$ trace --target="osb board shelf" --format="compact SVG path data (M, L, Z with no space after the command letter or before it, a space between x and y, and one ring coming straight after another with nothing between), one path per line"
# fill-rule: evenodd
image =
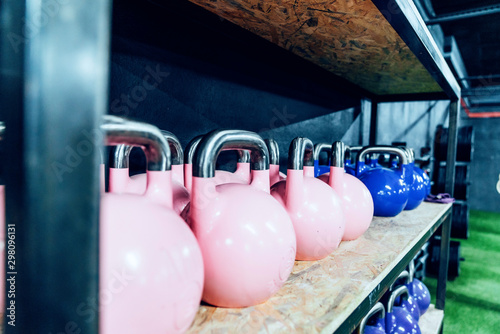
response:
M385 218L375 217L369 229L356 241L342 242L339 248L330 256L320 261L296 261L292 274L279 292L265 303L252 307L239 309L219 308L207 305L202 305L188 333L333 333L350 333L359 323L361 319L383 294L401 271L451 211L451 204L438 204L424 203L412 211L405 211L393 218Z
M342 77L376 95L410 94L442 92L441 88L372 1L354 0L355 1L289 0L266 1L258 0L188 0L246 29L299 56L314 63L335 74ZM388 6L386 12L393 13L401 10L395 6ZM423 25L420 29L426 29Z
M435 307L432 303L429 308L426 312L419 320L419 325L422 334L439 334L441 329L444 317L444 311L435 308Z

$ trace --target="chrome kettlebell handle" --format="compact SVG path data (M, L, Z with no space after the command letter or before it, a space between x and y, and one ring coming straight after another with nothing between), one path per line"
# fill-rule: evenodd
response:
M313 154L314 160L319 160L320 154L322 151L326 151L330 153L331 153L331 145L330 145L326 143L318 143L314 145L314 149Z
M168 131L164 130L160 130L160 131L167 141L168 142L172 157L172 165L182 165L184 162L184 154L181 143L180 142L178 138L172 133Z
M365 147L361 149L358 155L356 160L359 162L360 161L364 161L365 156L370 153L385 153L394 154L400 157L400 159L401 163L405 165L409 163L409 158L405 150L398 147L390 146L368 146L370 147Z
M112 162L110 167L113 168L129 168L129 157L132 150L133 146L127 145L119 145L115 147Z
M5 132L6 127L4 122L2 120L0 123L0 140L3 140Z
M408 271L409 275L408 278L408 282L413 282L415 273L415 266L414 259L413 259L409 262L408 267Z
M346 159L348 159L352 161L352 152L356 152L360 151L363 147L361 146L350 146L346 145L345 158Z
M331 149L331 162L330 166L335 167L344 168L345 160L345 156L346 146L343 142L339 141L336 141L332 144Z
M391 313L393 310L394 305L396 298L402 295L406 295L408 299L409 293L409 292L406 286L399 286L390 296L388 302L387 309L387 313Z
M250 162L252 170L269 170L269 153L266 145L263 139L257 134L253 132L241 130L215 130L204 136L199 143L193 158L193 177L211 178L215 176L215 167L217 158L222 150L250 150Z
M184 162L187 164L192 164L193 162L194 156L199 143L203 137L203 135L201 135L194 137L188 144L184 152Z
M415 160L415 153L413 149L411 148L406 148L406 149L408 153L409 159L409 163L413 163Z
M339 167L343 168L345 160L345 152L347 147L342 141L336 141L331 145L324 143L319 143L315 144L314 149L313 155L315 160L319 160L319 156L322 151L328 151L330 154L330 166L335 167Z
M249 150L239 150L237 151L238 157L238 163L250 163L251 161L251 154Z
M156 126L147 123L128 120L117 116L105 115L103 118L103 122L100 127L105 135L105 145L115 146L123 144L133 146L139 146L143 148L146 154L148 161L147 169L151 171L162 171L171 170L171 158L170 149L168 143L160 131Z
M279 165L279 147L277 143L274 139L264 139L265 142L269 152L269 156L270 164L275 165Z
M312 141L310 139L303 137L296 137L291 143L289 148L288 163L287 168L291 170L303 170L303 166L314 166L314 162L313 151L314 149Z
M183 150L179 140L173 133L164 130L160 130L160 131L167 141L169 146L172 158L171 165L183 165L184 155ZM118 145L114 151L112 163L112 168L129 168L129 158L133 147L128 145Z
M192 164L193 162L195 152L198 145L203 137L203 135L199 135L192 139L187 146L184 155L184 161L188 164ZM247 163L251 162L251 155L249 151L247 150L241 149L243 150L237 150L238 158L238 162L241 163ZM226 150L230 150L232 149L228 149Z
M392 291L396 282L397 281L402 278L406 278L406 283L409 283L410 281L410 276L408 271L404 270L398 275L398 276L394 282L393 282L389 288L389 291Z
M369 319L373 316L378 313L380 313L379 319L380 317L381 319L385 318L385 309L382 303L381 302L377 302L370 310L367 314L362 320L358 328L357 334L363 334L367 323Z

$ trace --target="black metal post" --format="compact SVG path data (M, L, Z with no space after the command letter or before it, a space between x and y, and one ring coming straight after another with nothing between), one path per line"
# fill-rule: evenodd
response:
M447 156L445 193L446 192L453 196L455 176L455 166L457 142L458 122L459 100L454 100L450 101L449 114L448 145ZM445 306L446 288L448 268L449 258L449 249L452 217L452 213L450 213L449 217L443 224L441 237L440 258L436 302L436 308L443 310Z
M26 188L24 173L24 166L21 162L20 154L24 145L24 137L20 128L15 129L15 125L22 124L25 116L20 111L24 109L23 89L24 67L24 45L21 38L18 43L13 44L11 37L22 36L24 25L21 20L24 16L26 6L23 1L10 1L2 0L0 4L0 104L0 118L9 128L5 130L1 143L3 156L1 162L4 175L2 175L8 189L4 204L6 217L0 217L1 221L6 218L1 227L5 236L10 236L7 225L14 224L10 227L17 228L24 220L25 211L24 206L24 192L13 190ZM2 327L6 333L15 333L16 328L8 324L19 325L19 298L8 298L10 289L15 293L22 289L18 281L10 280L10 276L17 277L9 274L1 278L5 283L2 293L5 303L2 307ZM11 271L8 267L8 260L9 250L16 258L10 258L20 263L22 256L19 252L19 232L13 235L13 245L5 244L4 264L2 269L3 273L19 271L16 266L12 268L16 271ZM13 289L10 288L13 282Z
M371 110L370 127L369 144L372 145L376 145L377 129L377 125L378 107L378 103L376 100L372 100L371 103Z
M6 264L7 278L6 288L7 294L4 327L6 333L98 333L97 299L98 295L99 148L102 144L102 136L95 132L107 107L109 49L111 1L95 0L80 2L61 0L2 0L1 5L1 104L6 127L5 139L6 157L4 161L6 172L6 218L9 255L13 255Z

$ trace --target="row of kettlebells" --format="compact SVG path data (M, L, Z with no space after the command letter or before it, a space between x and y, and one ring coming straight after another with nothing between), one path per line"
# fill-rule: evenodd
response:
M350 159L346 159L345 164L345 169L348 174L355 176L363 182L369 190L373 198L374 204L374 216L394 217L404 210L412 210L418 207L422 202L430 193L430 180L427 174L421 169L415 166L413 150L405 148L390 146L368 146L366 147L360 147L346 148L349 152L349 158L354 151L358 151L356 161L352 164ZM315 176L319 176L328 171L326 166L319 165L319 156L322 150L329 150L329 144L316 144L314 153L315 159ZM384 167L378 163L377 154L389 154L394 155L399 158L399 165L395 159L391 161L391 166Z
M401 153L395 148L364 148L358 156L355 177L344 171L346 146L338 141L330 147L331 165L326 173L315 179L315 154L312 142L306 138L295 138L290 145L287 175L279 173L279 151L275 141L263 139L253 132L232 130L214 131L191 141L184 154L181 145L174 135L148 124L106 115L102 127L108 145L117 146L109 173L109 192L105 194L102 180L100 235L100 277L101 295L100 325L103 333L136 332L144 328L145 318L157 315L163 321L150 324L150 332L181 332L187 329L193 319L201 299L214 305L226 307L244 307L267 301L284 283L290 274L295 260L318 260L331 254L343 240L355 240L368 229L372 219L377 194L364 175L373 174L376 166L368 170L363 164L361 155L384 150ZM147 173L129 177L128 158L132 146L143 147L147 158ZM240 153L236 173L214 170L217 157L222 150L236 150ZM405 169L408 162L402 153L398 184L406 182ZM127 287L117 294L117 280ZM136 305L148 305L144 312L137 311ZM123 277L128 277L129 281L123 283Z
M127 276L126 287L101 303L100 324L102 333L169 332L183 332L189 327L196 313L201 299L210 304L223 307L246 307L264 302L276 293L287 280L293 268L294 260L318 260L331 254L343 240L354 240L367 230L373 218L373 202L370 193L360 180L344 172L344 144L337 142L332 146L330 174L314 179L313 143L308 139L299 137L293 140L290 146L286 178L279 173L277 144L271 140L265 141L256 133L237 130L214 131L192 141L184 154L175 136L148 124L107 115L101 127L105 135L106 145L117 146L109 173L109 193L102 192L100 226L100 288L107 293L116 291L117 275ZM147 173L130 177L128 171L128 156L132 146L143 147L147 161ZM215 170L217 157L222 150L238 150L240 158L237 172L231 173Z
M363 319L358 329L358 334L420 334L421 332L418 323L421 316L426 312L430 305L430 293L426 286L420 281L414 277L414 265L412 260L409 265L409 270L402 272L396 280L396 283L405 278L405 283L398 285L394 285L389 289L386 307L381 302L377 302Z

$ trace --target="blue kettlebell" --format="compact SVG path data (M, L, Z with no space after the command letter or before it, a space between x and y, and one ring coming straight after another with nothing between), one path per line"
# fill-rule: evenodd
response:
M385 309L382 303L377 302L362 320L358 328L357 334L386 334L385 327ZM377 314L377 318L373 317Z
M382 166L379 162L379 154L375 153L374 153L369 156L369 167L372 168L382 167Z
M390 168L397 168L398 166L398 160L397 158L393 158L391 159L390 160Z
M319 161L320 153L323 151L331 152L331 144L323 143L316 143L314 147L313 155L314 161L314 177L317 177L323 174L331 172L330 171L330 164L324 165L319 165ZM330 154L328 154L328 157L330 157Z
M412 149L408 149L404 148L407 154L409 161L413 168L412 176L408 183L410 186L410 191L407 204L403 210L412 210L416 208L420 205L427 195L427 189L423 178L421 174L416 171L416 167L414 165L414 153Z
M364 183L371 193L374 203L374 216L392 217L402 212L407 203L410 190L409 183L413 176L413 167L409 164L407 155L401 148L389 146L373 146L364 148L360 151L356 160L356 176ZM379 153L390 153L398 155L401 163L398 169L391 169L383 167L379 167L366 170L366 165L364 159L367 154L376 152Z
M425 171L418 167L414 165L414 172L415 172L422 177L424 185L426 190L426 193L425 197L429 195L431 191L431 181L428 174ZM392 158L391 163L391 168L396 168L397 166L397 160ZM413 155L414 155L413 149L409 149L411 150Z
M425 196L427 196L430 194L431 190L431 183L430 179L428 175L425 171L418 167L414 166L414 172L415 172L422 177L424 186L425 186Z
M355 162L352 162L353 158L353 152L358 152L363 148L360 146L350 147L346 145L345 158L345 172L351 175L356 176L356 166Z
M405 305L396 305L396 299L401 296L404 302L404 296L408 297L409 295L408 288L405 286L400 286L390 295L387 307L386 322L385 321L386 329L386 333L391 334L421 334L417 319L414 319L404 306Z

